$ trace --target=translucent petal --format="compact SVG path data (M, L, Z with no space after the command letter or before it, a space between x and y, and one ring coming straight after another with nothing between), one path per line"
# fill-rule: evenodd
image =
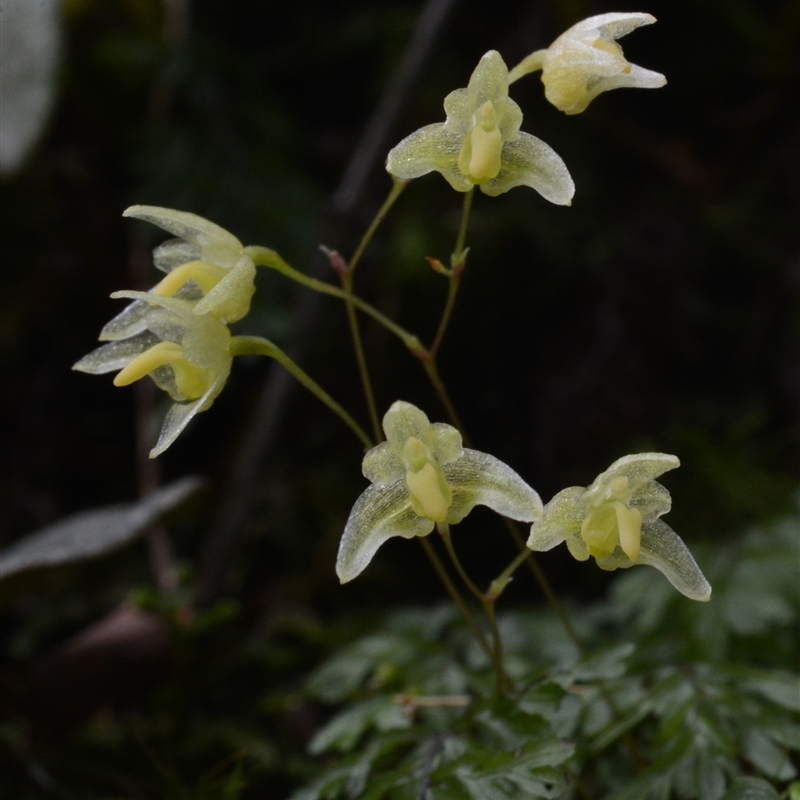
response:
M177 238L168 240L155 248L153 252L153 258L156 267L167 274L180 265L201 259L203 249L198 245Z
M632 495L644 484L654 479L664 473L680 466L680 461L676 456L662 453L642 453L625 456L612 463L608 469L599 475L586 491L586 498L589 502L593 496L601 493L615 478L624 477L628 479L628 489Z
M199 315L208 313L214 310L221 320L230 323L240 320L249 313L251 299L255 291L255 281L256 269L254 263L248 256L243 256L239 261L215 287L202 299L198 301L194 307L194 313Z
M458 430L449 424L443 423L432 423L433 453L440 465L443 466L461 457L463 450L462 436Z
M358 576L370 562L378 548L388 539L395 536L410 538L429 534L434 528L433 521L416 515L411 508L411 501L404 480L388 485L371 484L357 500L351 512L341 540L337 559L336 570L341 583L345 583Z
M585 561L589 559L590 554L587 546L580 534L578 534L566 538L566 545L571 555L578 561Z
M481 190L488 195L496 196L520 185L531 186L550 202L561 205L570 205L575 190L575 186L564 162L551 147L541 140L527 133L520 132L516 140L505 143L503 147L501 171L497 176L481 186Z
M467 88L460 88L451 92L444 98L444 109L447 117L444 126L445 132L462 136L468 133L473 123L472 118L476 109L471 106Z
M583 500L584 489L580 487L570 487L559 492L545 505L542 519L535 521L531 529L531 533L527 542L527 547L536 551L548 551L570 537L579 536L582 524L586 514L586 506Z
M152 307L144 301L138 300L130 304L104 326L98 337L100 341L113 341L128 338L141 332L146 329L146 317Z
M656 481L651 481L643 484L632 496L628 503L628 507L637 509L641 514L644 522L658 518L669 511L671 507L671 496L668 490Z
M517 103L508 97L503 97L494 102L494 106L497 114L497 125L501 132L504 143L516 139L523 119L523 115L521 110Z
M458 158L461 148L461 136L445 131L444 123L436 123L419 129L403 140L389 152L386 168L393 176L403 179L413 179L434 171L439 171L456 191L468 191L473 185L461 172L458 167Z
M484 54L472 74L467 89L469 102L472 109L476 109L487 101L495 101L508 95L508 72L507 67L498 51L492 50Z
M643 524L641 534L641 551L638 558L633 562L618 548L607 558L597 560L598 566L607 570L630 567L636 564L646 564L654 567L663 573L676 589L691 599L702 601L709 601L712 590L685 544L671 528L661 520L657 519Z
M137 356L159 342L159 339L150 332L146 332L125 340L117 341L101 346L78 361L71 369L91 374L101 374L122 369Z
M566 31L560 38L573 34L581 35L594 30L604 39L611 40L621 38L640 26L655 23L657 19L650 14L638 12L612 12L591 17L581 21Z
M231 363L229 362L226 369L222 370L217 378L202 397L192 403L176 403L171 407L166 416L155 447L149 453L150 458L155 458L167 449L184 429L196 414L206 410L212 405L215 399L222 390L230 372Z
M405 467L400 459L388 442L383 442L367 452L362 463L362 473L371 482L384 485L403 479L405 474Z
M178 298L158 295L147 292L128 290L122 290L111 294L111 298L124 298L144 301L152 307L159 307L167 310L187 320L192 320L194 316L193 311L193 304L189 301Z
M192 365L203 368L220 369L231 359L231 336L229 328L212 315L196 317L194 321L188 325L182 341L185 359Z
M649 70L645 69L634 64L629 64L630 71L621 73L604 79L599 83L602 87L598 91L593 92L593 96L601 92L619 88L659 88L663 86L667 83L666 77L662 74Z
M241 258L243 247L240 241L226 230L210 221L191 213L158 207L136 205L124 210L123 216L137 218L149 222L190 243L202 247L202 259L226 267L232 267Z
M563 82L572 80L584 91L598 77L605 78L617 75L629 66L620 47L614 43L603 43L602 47L596 46L594 34L587 39L577 38L565 40L562 47L553 46L544 60L542 82L550 89L565 93L569 91L569 84Z
M171 342L182 344L187 330L187 324L183 318L171 312L161 308L155 308L150 310L147 319L148 329L162 341Z
M443 466L443 472L452 491L453 500L448 512L447 523L454 524L460 521L477 505L485 505L500 514L521 521L530 522L541 517L542 503L538 495L520 476L504 463L490 455L474 450L464 449L462 458Z
M396 454L401 458L407 441L412 437L416 438L432 449L434 445L433 433L429 419L422 410L407 402L399 400L394 402L383 418L382 424L388 442Z

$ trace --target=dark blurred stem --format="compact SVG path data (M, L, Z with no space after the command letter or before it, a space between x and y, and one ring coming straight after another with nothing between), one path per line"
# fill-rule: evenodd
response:
M489 658L493 658L492 649L477 624L472 614L448 574L431 544L426 537L419 537L419 541L451 598L463 617L466 623Z
M362 443L366 449L372 448L374 443L348 412L323 389L283 351L271 342L260 337L248 336L236 336L231 339L231 351L234 356L241 355L257 355L269 357L278 362L310 392L323 403L346 424Z
M581 653L586 651L567 614L559 602L550 584L534 556L532 551L528 551L525 543L515 523L511 520L504 517L504 522L520 552L526 552L527 557L525 560L531 572L549 604L556 614L569 637Z
M505 671L503 663L503 652L502 641L495 613L495 599L480 591L463 568L453 545L449 525L445 523L437 523L437 529L442 538L449 556L454 567L469 591L474 595L481 605L488 619L493 639L493 646L490 653L497 680L497 690L499 695L503 694L506 688L510 688L511 680Z

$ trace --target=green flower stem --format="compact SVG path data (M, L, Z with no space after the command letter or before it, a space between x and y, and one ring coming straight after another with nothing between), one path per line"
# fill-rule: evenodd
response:
M531 572L549 604L553 609L569 637L581 653L586 651L568 616L559 602L550 584L531 551L527 547L515 523L511 520L504 517L504 522L520 552L526 556L524 560L528 565Z
M480 603L488 619L493 639L493 646L491 650L491 656L497 679L498 694L502 694L505 688L511 687L511 679L504 670L503 660L502 641L497 623L494 605L494 600L479 590L463 568L453 546L449 525L445 523L437 523L436 527L444 542L449 556L457 572L468 589Z
M451 268L456 269L458 266L463 265L466 255L465 244L472 201L474 194L474 185L470 190L465 193L462 206L462 212L458 235L454 251L451 257Z
M234 336L231 340L231 351L234 356L245 355L256 355L270 357L277 361L307 389L332 410L353 432L367 449L373 448L373 441L350 415L302 369L278 347L267 339L253 336Z
M491 584L486 596L494 602L500 597L508 584L511 580L513 574L520 565L531 555L531 550L521 551L518 555Z
M444 310L432 345L429 350L429 358L432 359L436 357L452 314L465 265L467 252L465 245L471 207L474 191L474 187L464 194L461 218L455 248L451 256L451 268L447 273L449 281L448 294Z
M274 269L290 279L310 289L335 297L344 301L349 301L360 310L373 318L401 340L406 347L419 358L423 358L426 352L418 337L405 330L379 311L355 295L349 293L343 289L305 275L288 264L274 251L264 247L256 246L244 248L256 265Z
M435 358L440 348L444 335L449 324L464 269L464 262L462 261L451 270L448 275L448 293L444 310L433 342L429 350L429 359Z
M398 198L409 182L408 180L402 180L393 177L393 184L392 189L359 243L348 264L347 268L347 272L352 274L376 231Z
M477 624L474 618L441 562L432 545L426 537L419 537L419 541L451 598L460 612L466 623L489 658L493 658L492 649Z
M340 274L343 289L346 293L345 303L348 321L365 399L375 439L379 442L383 439L373 388L365 355L353 298L353 278L355 269L378 228L388 212L409 181L394 180L391 191L363 236L345 269Z
M363 391L375 440L379 442L383 441L383 436L367 362L364 352L358 321L353 300L353 273L349 268L341 277L343 288L347 295L345 302L346 312Z

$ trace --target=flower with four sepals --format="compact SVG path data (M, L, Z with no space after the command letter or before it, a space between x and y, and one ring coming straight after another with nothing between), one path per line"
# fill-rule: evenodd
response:
M408 136L389 152L386 169L399 179L412 179L434 171L440 172L455 190L465 192L478 185L485 194L496 196L520 185L531 186L552 203L568 206L574 193L574 184L564 163L551 147L536 137L520 131L522 113L518 105L508 97L508 69L497 50L485 54L472 74L468 87L455 90L446 97L444 104L447 117L445 122L425 126Z
M629 33L636 28L657 21L651 14L633 12L613 12L588 18L573 26L560 36L545 50L539 50L529 55L509 73L509 81L513 82L527 74L541 69L546 99L566 114L582 113L596 96L603 92L619 88L658 88L666 84L666 79L662 74L642 68L627 61L620 46L615 40Z
M167 297L145 292L123 291L114 293L111 297L132 299L142 304L146 311L141 317L143 325L131 336L113 341L98 348L77 362L72 369L92 374L100 374L120 370L114 381L117 386L127 385L148 375L159 387L167 392L175 402L166 415L156 446L151 450L150 457L155 457L168 448L196 414L209 408L224 386L232 365L231 336L228 327L213 314L196 314L194 302L176 297Z
M425 413L408 402L396 401L383 418L383 427L387 440L369 451L362 462L363 473L372 483L357 500L350 514L340 544L336 568L341 583L348 582L361 573L382 543L394 536L409 538L428 535L438 523L454 524L459 522L477 505L484 505L505 516L528 522L538 519L542 512L541 498L509 466L490 455L463 447L461 436L455 428L443 423L431 423Z
M534 551L548 551L565 540L570 553L579 561L594 556L599 567L606 570L630 567L637 564L648 564L659 569L677 589L691 599L706 601L710 599L711 588L686 546L670 527L659 518L671 509L670 493L654 479L663 473L679 466L678 457L660 453L643 453L626 456L616 461L588 487L572 487L562 490L545 506L543 517L533 523L527 546Z
M156 267L167 274L149 293L192 301L195 315L212 314L224 323L236 322L247 315L255 288L255 265L239 240L223 228L195 214L166 208L136 205L127 209L122 215L151 222L177 237L166 241L154 249L153 256ZM127 307L104 327L99 337L101 341L113 341L127 338L145 330L150 306L143 300L138 300Z

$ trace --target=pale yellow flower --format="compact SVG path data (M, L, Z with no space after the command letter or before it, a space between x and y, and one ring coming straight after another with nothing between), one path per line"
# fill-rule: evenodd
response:
M167 414L156 445L150 453L151 458L157 456L171 445L196 414L208 409L222 390L230 372L232 362L231 337L228 327L212 314L196 315L192 301L142 292L124 291L114 293L111 297L132 299L142 304L145 309L142 329L133 335L101 346L76 363L72 369L92 374L119 371L114 381L115 385L124 386L148 376L175 401Z
M357 500L348 519L340 544L336 567L341 583L349 582L364 570L382 543L393 536L408 538L429 535L437 523L454 524L461 521L476 505L484 505L505 516L528 522L541 517L542 508L539 496L507 465L490 455L463 447L460 433L450 425L430 422L424 412L406 401L396 401L382 420L387 441L370 450L363 460L363 473L372 483Z
M255 290L255 265L239 240L220 226L195 214L166 208L136 205L127 209L122 215L147 221L178 237L166 241L153 250L154 266L168 274L151 290L150 294L192 301L192 312L197 315L212 314L225 324L241 320L249 312L251 300ZM150 307L144 300L137 300L127 307L104 327L99 337L101 341L114 341L128 338L146 329L145 321Z
M389 152L386 169L396 178L413 179L433 171L439 171L455 190L465 192L478 185L485 194L496 196L520 185L531 186L546 199L556 204L569 205L574 192L574 184L562 159L543 141L519 130L523 115L518 105L508 97L508 70L498 51L490 51L484 55L471 76L468 87L452 91L443 102L447 117L445 122L425 126L408 136Z
M643 453L623 457L615 462L588 487L572 487L561 491L545 506L543 517L533 523L527 546L534 551L547 551L565 540L571 554L580 561L593 557L602 569L611 570L630 567L637 564L647 564L659 569L679 591L691 599L706 601L710 599L711 588L684 543L660 517L671 509L670 493L654 479L663 473L679 466L678 457L660 453Z
M614 12L591 17L576 24L560 36L545 50L539 50L529 55L509 73L509 82L513 82L526 74L541 69L546 99L566 114L582 113L596 96L603 92L619 88L659 88L667 83L663 75L640 67L627 61L620 46L615 41L640 26L650 24L657 20L647 13L626 12L622 13Z

